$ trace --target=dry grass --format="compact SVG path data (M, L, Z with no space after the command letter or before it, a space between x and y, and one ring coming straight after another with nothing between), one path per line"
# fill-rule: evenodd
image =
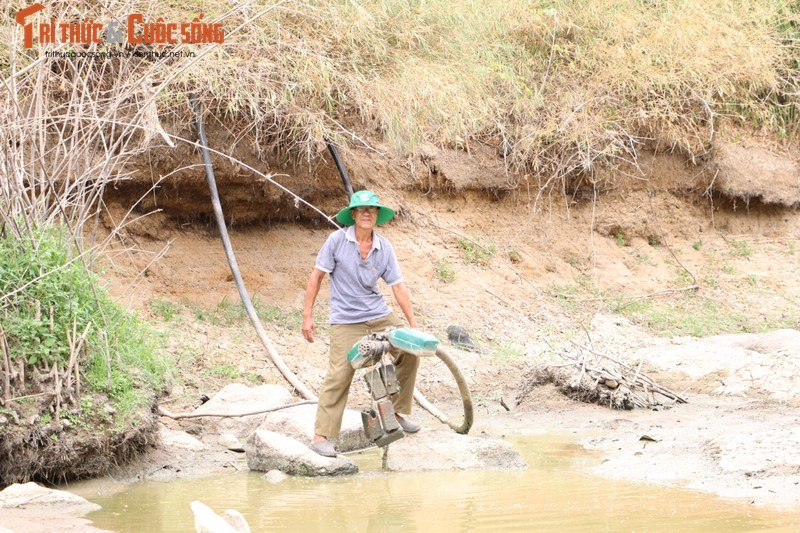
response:
M742 115L777 127L788 109L797 109L797 66L794 62L797 8L774 2L689 2L600 0L588 2L512 3L496 1L472 2L363 2L343 8L328 2L293 4L265 22L268 34L283 35L262 51L276 67L269 85L258 79L242 85L263 94L279 113L291 101L304 134L295 145L312 157L324 132L346 139L349 134L334 121L351 118L359 131L380 132L393 146L410 151L423 142L468 149L470 141L493 143L514 167L532 170L548 178L591 172L596 165L632 161L643 144L699 157L710 148L720 115Z
M179 45L177 49L196 52L195 59L67 60L39 59L40 50L22 51L21 32L8 7L3 14L4 34L10 36L0 67L5 84L2 100L4 146L18 146L18 154L3 158L3 173L24 175L35 186L36 217L59 218L68 207L77 207L80 221L89 213L75 203L93 204L109 181L120 179L126 157L154 143L163 144L159 122L189 126L191 115L184 93L194 90L216 117L261 150L275 149L312 160L323 152L326 136L343 145L378 136L400 150L412 152L423 142L468 150L472 142L493 144L511 167L535 173L546 184L564 183L564 178L591 176L597 167L634 163L644 145L700 157L710 149L722 119L749 120L783 135L795 135L800 72L796 61L799 17L797 3L781 0L599 0L534 2L414 0L201 2L182 0L169 3L110 0L101 7L94 1L49 2L49 15L62 20L75 11L104 21L138 11L153 19L188 21L204 11L205 21L220 20L228 33L224 46ZM30 215L5 187L3 201L17 206L11 213ZM57 182L61 205L50 204L43 192Z

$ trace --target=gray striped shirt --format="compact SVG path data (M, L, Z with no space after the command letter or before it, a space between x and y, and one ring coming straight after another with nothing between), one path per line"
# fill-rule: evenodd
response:
M315 268L330 274L331 281L330 300L330 324L354 324L387 316L391 311L378 287L378 280L382 279L390 286L400 283L403 278L394 250L390 242L373 230L373 244L366 260L362 261L355 235L355 228L351 226L344 229L338 230L331 234L317 255Z

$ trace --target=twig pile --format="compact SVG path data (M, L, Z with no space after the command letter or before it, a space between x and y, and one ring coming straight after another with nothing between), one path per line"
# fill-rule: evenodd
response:
M664 405L655 395L660 395L675 403L687 403L686 399L657 383L642 372L643 358L636 367L629 366L605 354L596 351L590 346L583 346L574 342L575 352L556 352L567 363L538 365L525 376L517 391L517 406L538 386L552 382L563 393L569 397L584 402L608 406L613 409L631 410L635 407L648 408Z

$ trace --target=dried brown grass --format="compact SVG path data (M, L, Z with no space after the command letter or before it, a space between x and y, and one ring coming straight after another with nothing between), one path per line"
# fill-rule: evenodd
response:
M682 152L692 159L703 157L713 147L715 134L725 120L750 121L787 137L796 134L800 74L796 58L800 16L796 3L780 0L711 0L701 3L688 0L596 0L543 2L366 0L359 2L304 1L174 2L167 6L154 1L112 0L104 3L77 1L49 3L49 16L66 18L75 12L104 21L139 11L152 19L189 20L205 11L205 21L220 20L228 34L224 45L179 45L177 49L197 53L194 59L44 60L40 50L21 50L19 29L9 9L2 15L10 53L0 67L5 84L0 111L6 124L1 140L19 153L2 161L6 176L25 175L31 203L48 219L84 200L92 206L108 182L122 179L125 158L152 145L163 144L162 123L172 132L191 125L191 113L184 94L193 90L217 119L262 153L275 150L312 160L324 153L325 138L340 144L364 144L377 137L402 151L413 152L424 143L468 150L473 142L493 145L510 167L537 175L542 186L563 183L569 177L593 175L597 166L631 165L643 147ZM56 183L61 206L48 205L42 192ZM3 202L18 206L6 186ZM15 206L14 213L30 212Z

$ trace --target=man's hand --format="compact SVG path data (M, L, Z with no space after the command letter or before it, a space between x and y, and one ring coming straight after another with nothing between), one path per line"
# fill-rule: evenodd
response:
M391 286L395 299L403 312L411 328L416 328L418 327L413 310L409 292L406 286L402 281Z
M316 332L316 326L313 319L313 309L316 298L320 288L321 282L326 273L316 268L314 268L309 278L306 290L303 313L302 333L305 339L310 343L314 341L314 336Z
M316 325L311 317L304 317L302 325L302 333L305 339L310 343L314 341L314 336L316 332Z

